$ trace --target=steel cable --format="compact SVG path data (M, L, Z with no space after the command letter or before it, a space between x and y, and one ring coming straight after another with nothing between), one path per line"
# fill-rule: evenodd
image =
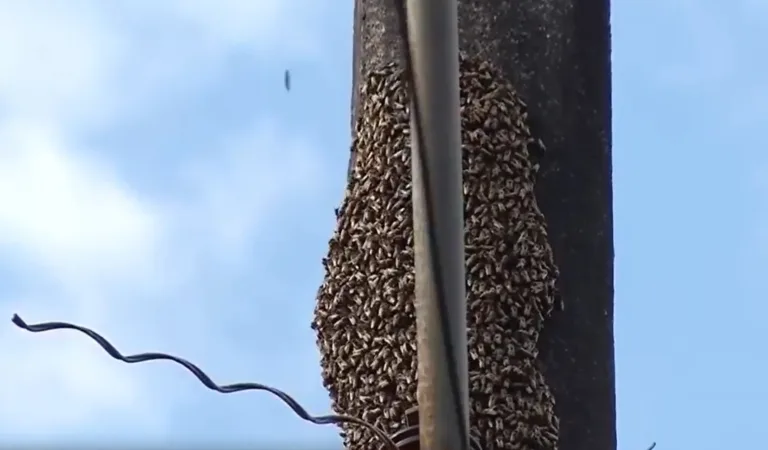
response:
M54 330L68 329L78 331L88 336L106 351L113 358L129 364L158 360L166 360L174 362L184 367L190 372L205 386L211 390L224 394L228 394L250 390L265 391L275 395L292 409L298 416L307 421L318 425L352 423L368 428L388 446L390 450L399 450L393 441L380 429L361 419L349 416L339 415L312 416L294 399L285 392L263 384L255 383L238 383L227 385L218 385L198 367L187 360L166 354L153 352L124 356L102 336L90 329L64 322L53 322L34 324L28 324L19 316L14 314L12 321L17 326L25 330L36 333Z
M442 330L442 340L448 367L449 382L452 393L457 425L462 439L461 448L465 450L469 450L469 433L464 418L459 381L457 360L454 345L447 333L452 329L448 315L446 301L445 288L443 281L442 261L439 254L439 247L434 232L428 232L427 236L430 249L430 262L433 268L434 280L438 303L439 318ZM423 136L422 117L417 94L408 26L407 13L407 0L394 0L403 48L403 60L405 76L409 79L406 85L412 103L415 131L411 134L417 138L417 150L421 164L421 172L424 188L425 209L427 220L427 229L433 230L436 222L434 208L432 201L432 189Z

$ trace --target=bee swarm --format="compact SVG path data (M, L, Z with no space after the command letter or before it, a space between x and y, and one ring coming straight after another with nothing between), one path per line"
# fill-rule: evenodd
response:
M537 167L531 161L529 149L544 150L541 142L530 136L524 104L490 64L462 57L460 65L464 187L471 433L479 439L484 450L556 450L559 426L554 411L554 399L537 365L537 341L543 324L555 307L557 272L548 241L544 218L536 203L533 190ZM357 154L345 198L337 214L337 226L324 261L326 275L319 290L312 326L317 334L324 386L329 390L335 412L360 417L391 434L403 427L405 411L416 404L417 355L413 297L414 289L409 115L401 70L391 65L369 73L361 92L360 117L356 125L354 144ZM348 450L375 450L382 444L369 432L356 425L344 425L342 434Z

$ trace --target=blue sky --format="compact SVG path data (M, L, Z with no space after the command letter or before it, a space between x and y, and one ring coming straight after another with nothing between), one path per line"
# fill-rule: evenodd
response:
M320 381L318 357L309 324L327 241L334 225L333 210L342 198L348 154L352 3L326 0L110 1L0 0L0 316L9 318L0 331L0 441L5 442L120 442L340 443L335 429L304 423L275 398L261 392L224 396L207 391L179 367L162 362L128 366L112 360L84 336L66 331L32 335L13 328L9 317L17 312L28 321L68 320L96 328L126 353L157 350L174 353L198 363L219 382L260 381L287 390L313 413L329 412L329 401ZM657 440L659 449L753 448L766 442L768 431L759 419L768 400L768 359L763 345L768 253L768 156L764 154L768 71L768 6L758 0L614 2L614 159L616 250L616 333L619 448L641 450ZM284 69L292 71L293 89L286 94L281 83Z

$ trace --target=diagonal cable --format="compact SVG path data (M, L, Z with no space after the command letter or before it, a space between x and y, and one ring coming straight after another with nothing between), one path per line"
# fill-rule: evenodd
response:
M461 446L466 450L469 443L469 435L464 418L461 392L457 370L458 366L453 342L447 335L447 331L452 329L447 311L445 288L443 281L444 274L439 253L439 248L434 232L427 233L434 278L434 282L438 303L439 318L442 329L442 339L448 367L449 382L452 394L457 423L462 440ZM421 166L425 195L425 206L428 229L432 229L436 222L434 211L431 180L427 161L423 135L422 118L416 88L407 16L407 0L394 0L404 55L405 74L408 79L406 86L409 91L413 110L415 131L412 135L417 138L417 151L422 162Z
M319 425L349 423L360 425L370 430L387 445L390 450L399 450L393 441L380 429L361 419L349 416L339 415L312 416L294 399L284 392L266 385L257 383L238 383L227 385L218 385L196 365L184 359L161 353L146 353L124 356L102 336L87 328L63 322L52 322L28 325L20 316L14 314L12 321L17 326L25 330L35 333L64 329L79 331L92 339L112 357L123 362L132 364L156 360L166 360L174 362L184 367L196 377L203 385L212 390L223 394L227 394L250 390L266 391L276 396L286 404L300 417L306 421Z

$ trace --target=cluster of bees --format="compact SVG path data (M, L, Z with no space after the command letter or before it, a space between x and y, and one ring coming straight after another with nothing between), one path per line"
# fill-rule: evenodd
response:
M543 144L530 134L525 104L491 64L462 56L460 65L466 257L470 409L471 432L486 450L556 450L560 425L554 411L554 400L537 362L537 343L543 325L556 307L558 271L547 238L546 223L533 195L537 166L531 161L530 152L543 150ZM336 412L359 417L392 434L404 426L405 411L416 404L417 359L414 302L414 266L411 185L409 111L402 72L393 64L368 73L361 91L361 109L354 136L355 157L344 201L337 211L337 225L324 262L325 278L318 292L313 324L321 356L322 378ZM375 450L381 445L372 434L356 425L343 426L344 443L348 450Z

